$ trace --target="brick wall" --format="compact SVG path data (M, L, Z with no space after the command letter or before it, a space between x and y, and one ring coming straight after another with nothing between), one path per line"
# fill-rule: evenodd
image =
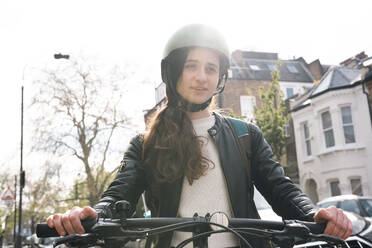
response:
M224 109L231 109L235 115L241 115L240 100L240 95L248 95L256 97L256 102L258 107L262 105L258 100L258 90L260 86L266 88L270 85L271 81L263 81L245 80L241 80L229 79L226 83L225 89L220 98L220 107Z

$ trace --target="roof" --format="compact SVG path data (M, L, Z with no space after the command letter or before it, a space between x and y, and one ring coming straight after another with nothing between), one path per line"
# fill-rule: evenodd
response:
M344 66L332 66L326 73L322 78L318 84L314 87L313 91L310 96L310 98L311 98L318 95L331 89L342 88L349 86L351 86L355 83L361 80L361 76L360 71L359 69L343 67Z
M246 51L242 51L238 50L233 53L233 57L236 52L238 53L240 52L242 57L244 58L259 59L264 59L273 60L277 61L278 59L278 54L276 53L264 52Z
M232 77L234 79L257 80L268 81L272 81L271 71L275 70L275 66L278 60L270 59L265 59L251 58L243 57L239 63L233 59L231 63ZM312 83L314 79L310 72L307 69L300 61L294 60L282 60L281 63L282 64L279 69L280 77L280 81L291 82L297 82Z
M318 84L312 88L311 94L305 99L300 102L291 109L291 113L311 105L311 99L330 91L337 90L354 87L362 83L361 78L360 70L353 68L349 68L342 66L331 66L327 72L324 75Z
M301 109L311 105L311 99L306 98L306 99L303 100L293 107L289 112L295 112Z

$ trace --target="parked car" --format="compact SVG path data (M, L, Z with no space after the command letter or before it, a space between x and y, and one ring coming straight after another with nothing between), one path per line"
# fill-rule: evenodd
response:
M365 248L372 247L372 219L365 218L353 212L344 211L351 221L353 226L353 232L351 236L347 240L347 246L341 246L344 247L361 247ZM262 195L255 189L254 192L254 200L261 219L268 220L274 220L276 221L281 220L281 217L275 214L275 213ZM324 242L320 241L309 242L301 239L296 239L296 243L295 248L323 248L334 247Z
M335 206L342 209L346 211L353 212L363 217L371 218L369 219L372 220L372 198L370 197L366 197L354 195L339 195L341 196L336 196L327 198L321 201L316 204L319 208L326 208L330 206Z

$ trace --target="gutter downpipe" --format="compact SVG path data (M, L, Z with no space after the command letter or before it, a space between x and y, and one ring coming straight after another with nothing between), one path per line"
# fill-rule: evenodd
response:
M363 92L366 96L370 119L371 125L372 128L372 114L371 107L370 96L368 92L366 91L365 87L366 83L368 80L372 80L372 67L370 61L372 60L372 56L361 60L357 65L358 70L359 69L363 68L361 67L367 68L368 71L365 73L362 79L362 86ZM367 62L368 65L364 64Z
M368 92L366 91L365 86L366 83L368 78L370 78L372 81L372 71L370 70L366 75L366 76L363 81L362 84L363 93L366 95L368 108L369 112L370 119L371 123L371 129L372 127L372 114L371 107L370 102L371 104L370 97L370 96Z

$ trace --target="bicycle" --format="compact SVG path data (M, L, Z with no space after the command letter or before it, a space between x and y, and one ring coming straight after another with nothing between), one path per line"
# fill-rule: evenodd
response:
M108 247L120 247L130 240L134 240L140 238L146 238L150 236L173 231L186 231L194 233L192 237L181 242L176 248L181 248L193 241L194 248L208 248L208 237L216 233L226 232L230 232L237 236L242 243L249 247L252 247L242 235L246 234L272 240L282 248L294 247L295 238L306 240L312 239L340 244L345 242L338 238L322 234L325 228L325 224L320 224L309 222L294 220L272 221L243 218L228 218L224 213L218 212L211 215L199 216L196 214L190 218L126 218L124 209L128 209L127 201L120 201L115 204L115 209L119 211L120 218L100 218L81 221L86 232L85 234L74 234L65 236L56 240L53 246L55 247L61 244L66 244L71 247L89 247L93 246ZM37 237L54 237L59 236L57 232L54 228L50 228L44 223L37 225Z

